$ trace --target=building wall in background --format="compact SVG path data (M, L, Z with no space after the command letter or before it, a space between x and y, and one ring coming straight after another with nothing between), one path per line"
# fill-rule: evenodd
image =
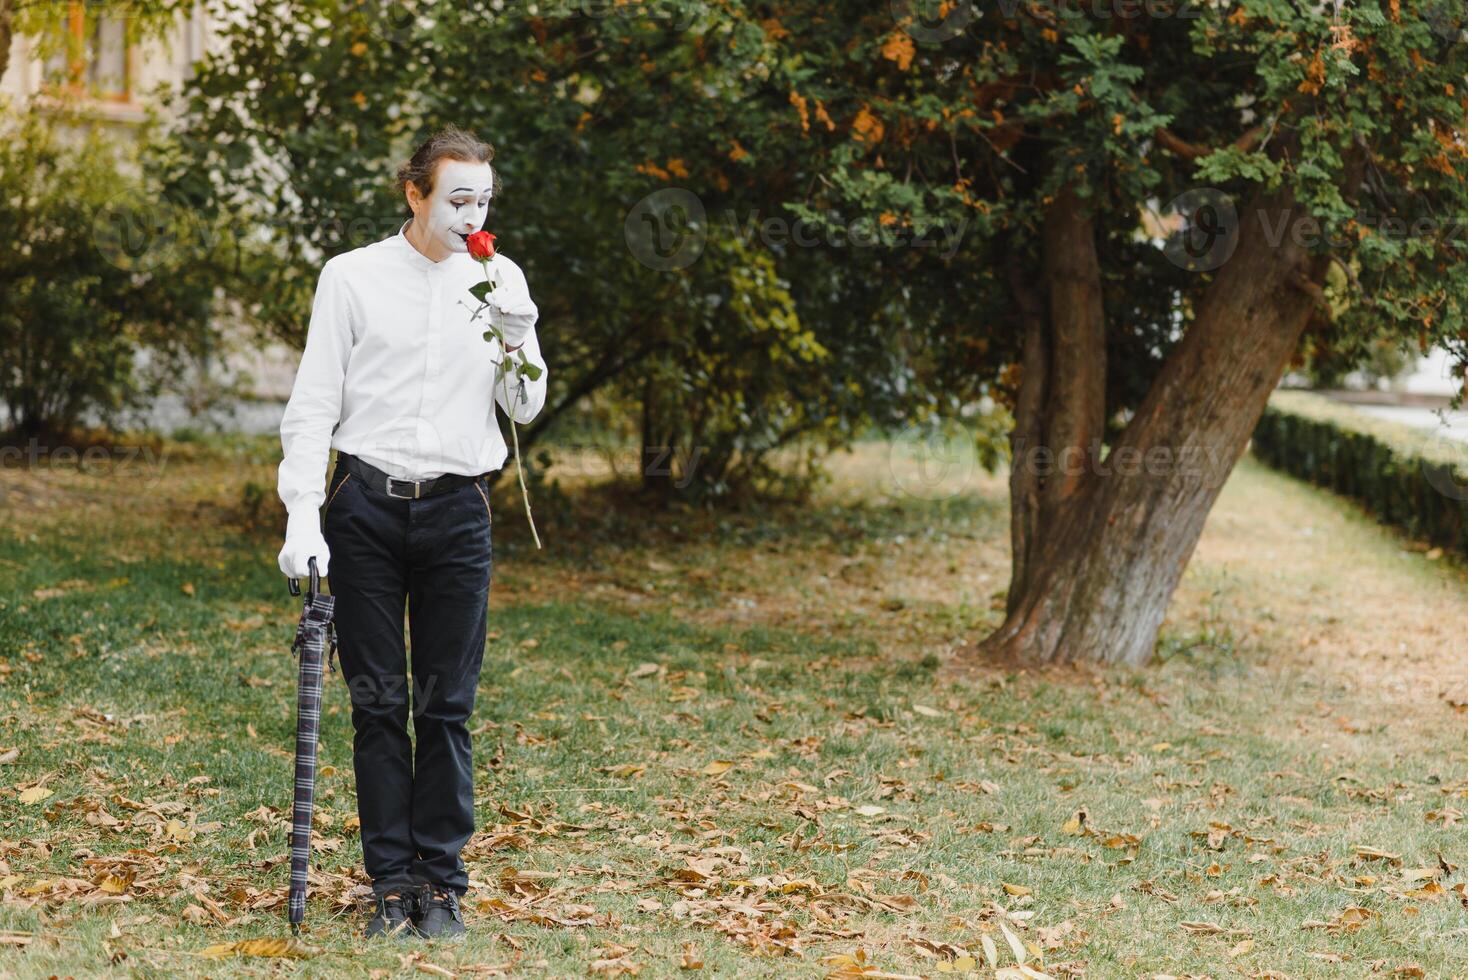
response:
M114 134L123 135L145 119L148 106L157 107L160 87L177 87L187 80L194 64L218 42L205 13L199 8L190 16L180 16L166 39L127 43L121 19L108 13L109 4L55 0L56 26L83 41L84 55L70 60L63 54L46 54L35 39L18 35L13 39L10 61L0 81L0 98L24 105L56 96L59 87L69 86ZM247 343L243 330L227 330L229 352L219 363L208 366L209 378L194 381L205 387L239 377L249 378L251 395L267 402L281 402L289 395L300 353L280 343L257 349ZM177 396L169 396L158 405L155 422L164 431L193 424L190 412ZM255 429L272 417L268 406L245 410L252 422L233 427Z
M123 124L142 120L145 106L155 101L152 95L159 86L176 86L188 77L193 65L207 50L212 36L203 10L179 18L165 39L130 43L126 40L123 20L104 3L53 0L57 32L64 31L81 40L85 52L74 60L61 53L45 54L35 38L19 35L13 38L9 65L0 81L0 94L23 104L46 97L61 85L82 93L104 119Z

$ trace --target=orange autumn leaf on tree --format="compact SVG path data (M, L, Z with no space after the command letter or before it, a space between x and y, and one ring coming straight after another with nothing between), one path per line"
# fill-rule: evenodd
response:
M890 35L881 50L882 56L888 60L896 62L900 70L907 71L915 54L915 45L912 38L908 33L900 31Z
M825 124L828 131L834 131L835 127L835 123L829 115L826 110L823 103L818 99L816 102L815 112L817 119Z
M1317 51L1307 70L1307 77L1298 85L1298 90L1311 94L1318 94L1323 86L1325 79L1325 66L1321 54Z
M1338 25L1332 25L1329 29L1333 37L1331 45L1332 50L1343 52L1348 55L1361 47L1361 42L1353 35L1350 24L1342 24Z
M796 107L799 113L801 121L802 133L809 133L809 116L806 99L797 92L792 90L789 96L790 103Z
M1430 168L1450 177L1457 175L1455 170L1445 154L1437 154L1426 159L1426 163Z
M635 171L650 175L666 181L675 178L685 178L689 176L689 172L681 158L670 158L664 168L651 161L636 165Z
M853 137L862 143L873 144L880 142L885 132L885 128L881 120L872 113L865 105L859 112L852 124Z

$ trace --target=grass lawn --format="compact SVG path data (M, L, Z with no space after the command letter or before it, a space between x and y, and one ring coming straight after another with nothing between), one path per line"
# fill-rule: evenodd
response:
M934 480L903 448L871 441L833 460L834 479L813 505L733 515L640 510L592 456L558 459L563 488L534 499L545 550L534 550L512 478L497 487L491 629L475 719L479 831L465 853L471 876L465 944L366 945L346 688L339 673L327 677L307 958L206 957L209 946L254 938L284 938L296 675L288 647L299 609L275 567L275 529L250 525L246 486L273 494L275 443L169 444L156 464L0 471L0 976L491 975L989 976L1018 962L1051 977L1468 977L1468 739L1468 576L1461 565L1380 528L1341 501L1245 461L1224 492L1164 629L1162 663L1144 670L999 670L951 654L997 621L1007 574L1003 480L972 471Z

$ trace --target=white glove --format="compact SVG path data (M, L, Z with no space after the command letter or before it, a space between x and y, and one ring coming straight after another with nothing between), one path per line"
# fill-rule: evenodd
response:
M285 543L278 556L278 566L286 577L308 580L310 573L308 559L316 556L318 576L324 577L328 575L330 553L320 529L319 514L314 510L289 515Z
M490 322L501 331L506 346L513 348L519 347L524 343L536 321L538 315L502 311L491 298L488 310Z

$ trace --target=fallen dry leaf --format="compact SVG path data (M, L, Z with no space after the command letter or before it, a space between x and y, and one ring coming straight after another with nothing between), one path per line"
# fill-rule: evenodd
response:
M222 958L232 956L247 956L271 958L306 959L319 955L324 950L302 943L293 937L289 939L250 939L212 945L201 951L200 955L210 958Z

